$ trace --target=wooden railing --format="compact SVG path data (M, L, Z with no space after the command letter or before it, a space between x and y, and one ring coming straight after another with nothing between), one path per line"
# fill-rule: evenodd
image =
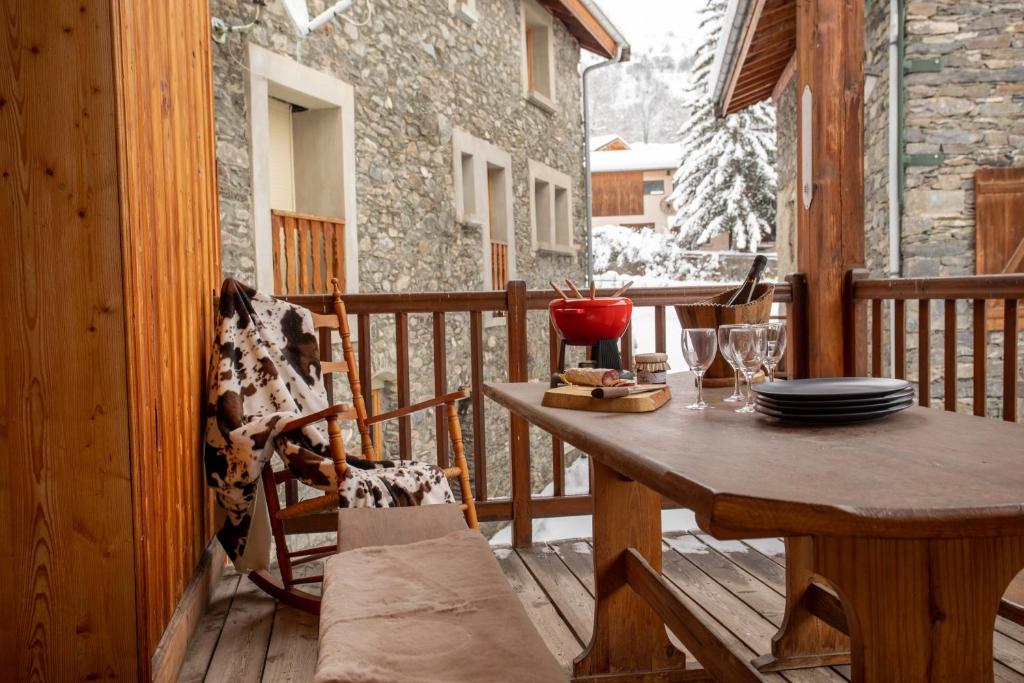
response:
M497 290L504 289L509 278L508 249L508 245L506 242L491 240L491 266L492 288Z
M272 210L271 216L274 292L279 295L312 294L325 294L330 292L330 280L336 276L345 290L345 221L341 219L277 210Z
M565 495L565 446L554 439L550 455L553 473L553 497L537 497L532 494L529 425L521 418L511 417L509 434L511 497L493 499L489 497L486 424L487 406L483 392L485 360L484 317L496 313L506 316L507 358L504 376L487 378L496 380L528 381L529 349L541 335L528 327L528 312L546 310L552 296L548 290L528 290L522 281L511 281L505 290L474 292L380 294L354 294L346 296L347 311L356 317L358 363L363 386L369 386L373 373L371 347L371 318L384 317L394 324L395 334L398 408L411 404L409 316L425 315L431 318L433 384L432 392L439 395L449 391L446 315L469 315L468 341L472 416L471 434L474 493L481 521L512 520L514 542L520 546L532 543L532 519L591 513L591 494ZM701 300L726 289L718 286L632 289L629 293L635 308L653 307L655 351L667 350L666 317L673 305ZM806 325L800 311L805 294L803 277L792 276L775 288L775 301L784 306L792 328L790 361L794 375L802 374ZM446 417L438 410L435 427L436 462L444 468L449 465ZM325 519L294 520L286 526L289 533L332 530L335 521L332 515ZM398 449L400 458L412 457L412 425L409 416L398 420ZM330 313L330 299L325 296L292 296L286 298L319 313ZM633 329L631 324L620 341L624 367L631 365ZM549 370L555 370L558 356L558 338L546 321L550 341ZM330 344L320 344L324 360L330 360ZM608 296L612 290L601 290L598 294Z
M973 370L973 413L983 417L987 411L987 366L990 337L996 334L986 323L994 301L1002 305L1002 418L1008 421L1017 421L1018 346L1019 300L1024 298L1024 275L1004 275L903 279L871 279L865 271L850 272L847 284L849 313L857 322L857 329L865 331L856 339L854 368L857 374L866 374L869 355L871 375L880 377L883 372L883 331L889 327L883 317L883 302L891 301L893 358L892 376L906 378L907 356L907 301L917 301L918 350L918 400L921 406L931 405L932 345L932 302L941 301L943 312L943 407L949 411L957 410L958 313L957 301L968 301L971 312L972 362ZM866 305L870 302L870 340L868 333Z

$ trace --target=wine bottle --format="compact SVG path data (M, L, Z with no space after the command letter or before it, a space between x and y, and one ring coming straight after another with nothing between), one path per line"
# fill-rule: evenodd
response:
M728 301L726 305L733 306L743 305L749 303L754 297L755 290L763 275L764 270L767 264L767 258L763 255L757 255L745 279L742 284Z

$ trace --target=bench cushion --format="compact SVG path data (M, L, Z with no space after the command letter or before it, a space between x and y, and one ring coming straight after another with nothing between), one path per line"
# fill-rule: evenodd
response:
M433 504L429 505L383 508L344 508L339 510L338 551L342 552L368 546L401 545L439 537L455 531L467 528L464 515L457 504Z
M405 545L366 547L331 556L325 564L318 661L315 679L316 683L503 683L564 683L569 678L546 646L501 571L484 537L476 530L466 529L433 539Z

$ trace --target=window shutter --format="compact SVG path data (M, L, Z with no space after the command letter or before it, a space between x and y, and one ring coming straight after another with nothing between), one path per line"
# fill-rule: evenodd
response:
M982 168L975 173L976 222L976 274L1024 273L1024 168ZM990 302L987 309L988 329L1000 331L1003 327L1003 304L999 302Z

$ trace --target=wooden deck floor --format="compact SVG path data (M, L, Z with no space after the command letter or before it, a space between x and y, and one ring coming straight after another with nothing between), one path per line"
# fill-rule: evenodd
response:
M317 618L277 604L245 578L231 572L223 577L208 611L194 636L179 680L240 683L311 681L317 654ZM782 541L721 542L697 532L672 534L665 537L664 572L685 595L693 608L711 616L720 635L752 657L766 651L783 613L784 561ZM593 578L590 540L572 540L534 546L528 550L494 549L502 568L548 645L567 670L591 635L593 609ZM1024 682L1024 629L999 617L994 634L996 681ZM803 682L848 681L849 667L832 667L767 675L764 680Z

